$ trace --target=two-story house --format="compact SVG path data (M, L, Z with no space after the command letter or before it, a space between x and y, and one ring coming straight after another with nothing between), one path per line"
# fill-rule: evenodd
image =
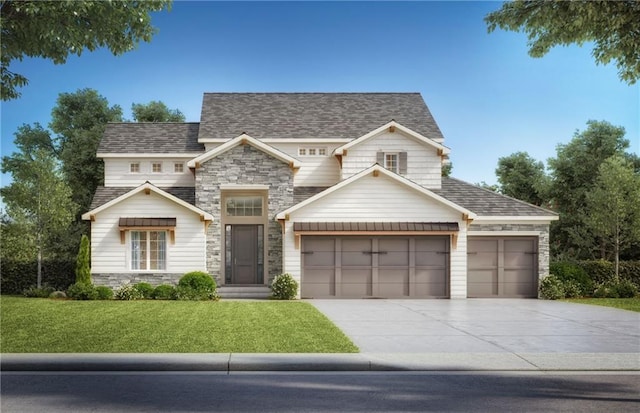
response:
M550 221L558 218L553 212L441 175L451 150L419 93L205 93L200 123L109 123L96 155L105 162L105 184L97 190L90 210L82 218L91 221L92 276L95 283L115 287L127 282L174 283L187 271L206 270L223 287L266 287L277 274L290 273L301 283L301 297L396 297L419 298L442 297L537 297L538 280L548 274Z

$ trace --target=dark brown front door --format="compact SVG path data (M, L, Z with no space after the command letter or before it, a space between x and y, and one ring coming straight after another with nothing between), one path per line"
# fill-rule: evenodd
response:
M232 225L232 251L231 255L232 263L232 284L258 284L258 225Z

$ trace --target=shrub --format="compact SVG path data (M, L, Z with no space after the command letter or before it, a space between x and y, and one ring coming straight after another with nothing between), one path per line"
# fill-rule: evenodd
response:
M154 299L159 300L176 300L176 289L173 285L160 285L155 288L152 295Z
M591 260L587 261L581 261L579 264L585 271L589 276L595 284L600 285L606 282L613 280L615 277L615 271L614 264L610 262L603 260Z
M215 282L209 274L199 271L195 271L183 275L179 281L176 290L176 296L178 300L215 300L219 299L216 291L217 287Z
M636 287L640 288L640 261L623 261L619 263L619 274L621 279L629 280L634 283Z
M146 299L151 299L153 294L154 288L151 284L145 282L141 282L134 285L134 287L141 293L143 298Z
M616 294L617 292L618 297L623 298L631 298L635 297L638 293L638 288L632 281L625 279L621 279L615 286Z
M546 299L553 300L561 299L565 297L565 293L563 285L561 281L554 275L549 275L542 280L540 284L539 290L542 297Z
M133 285L129 284L125 284L116 290L113 297L117 300L138 300L144 298L141 292Z
M75 276L76 274L76 283L80 283L91 284L90 261L90 246L88 237L86 235L82 235L79 250L76 261Z
M595 287L594 283L585 270L578 264L567 262L552 262L550 265L550 273L554 274L564 285L566 296L572 298L572 297L587 296L591 295Z
M95 287L91 284L81 283L75 283L68 288L67 292L67 296L75 300L94 300L98 298L98 294Z
M298 289L298 283L290 274L286 273L275 277L270 287L272 292L272 298L282 300L291 300L296 298Z
M67 298L67 294L63 291L53 291L49 296L49 298L56 299L65 299Z
M48 298L55 290L54 288L47 286L43 286L39 288L35 286L30 286L32 287L26 288L23 292L23 296L31 298Z
M609 281L600 284L594 292L593 297L598 298L619 298L615 283L613 281Z
M104 286L99 286L95 288L97 293L97 299L100 300L109 300L113 298L114 294L112 289L108 287Z

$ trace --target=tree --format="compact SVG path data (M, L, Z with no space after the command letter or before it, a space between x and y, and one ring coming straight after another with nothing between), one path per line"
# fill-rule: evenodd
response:
M132 104L132 110L134 121L139 122L185 122L185 115L178 109L170 110L162 101L152 101L147 104Z
M576 131L572 140L567 144L557 146L557 156L548 160L551 178L551 182L549 186L549 197L554 209L560 213L561 219L552 226L552 244L558 246L559 250L554 253L562 253L571 255L577 258L594 258L598 256L604 258L603 246L598 244L591 230L584 222L587 214L586 203L586 195L593 186L600 166L607 158L616 155L622 156L632 159L631 155L624 152L629 146L629 141L624 138L625 132L624 128L615 126L605 121L591 121L587 122L587 129L582 132Z
M453 165L450 161L442 166L441 172L441 176L444 177L448 177L450 176L453 169Z
M75 1L71 0L59 1L19 1L1 0L0 5L1 16L0 27L2 34L0 66L2 100L17 99L20 95L17 89L26 85L28 81L25 77L8 69L12 61L21 60L25 57L39 57L52 60L56 64L64 64L69 54L81 55L84 50L92 51L106 46L114 55L119 55L134 49L141 41L150 42L157 30L151 24L150 12L170 9L171 0L135 1Z
M75 271L76 279L76 283L91 284L90 261L90 245L88 237L86 235L82 235L78 254L76 262L76 267Z
M95 156L107 122L122 122L122 110L117 104L110 107L106 98L100 95L94 89L81 89L74 93L61 93L52 112L52 120L49 126L57 134L56 145L59 157L62 162L62 170L73 194L73 201L79 205L80 212L88 210L93 195L97 187L103 183L103 163Z
M498 166L495 172L500 186L499 191L508 196L539 206L543 205L547 201L546 196L548 180L543 163L535 160L525 152L517 152L508 156L499 158L498 162Z
M586 223L593 233L604 241L605 245L612 247L615 259L615 275L617 280L619 273L619 261L620 251L625 247L640 241L640 174L635 174L631 164L621 156L617 155L606 159L600 166L594 187L586 196L587 209L588 213Z
M2 172L12 174L13 182L8 186L0 189L9 216L14 222L16 226L24 231L25 239L31 239L37 256L37 286L41 287L42 277L42 260L57 235L66 229L73 220L77 207L71 200L71 191L61 176L57 160L51 148L51 139L47 131L36 123L34 126L24 125L17 130L15 142L19 152L2 158Z
M481 182L474 184L477 186L484 189L494 192L499 192L499 189L498 185L494 184L491 185L484 181L481 181Z
M640 2L635 0L615 1L559 1L537 0L529 1L517 0L512 2L505 2L499 10L488 14L485 18L489 33L498 28L513 31L524 31L528 37L529 55L533 57L542 57L553 47L559 45L568 45L574 43L581 45L587 42L594 42L593 56L597 64L607 64L612 60L616 61L619 77L629 84L634 84L640 76Z

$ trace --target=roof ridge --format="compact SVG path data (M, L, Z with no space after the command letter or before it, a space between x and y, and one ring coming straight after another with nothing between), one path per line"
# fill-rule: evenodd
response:
M420 95L420 92L203 92L204 95L210 95L214 94L225 95L257 94L266 95L275 95L279 94L284 95L303 95L326 94L340 95L357 94L363 94L367 95L378 94L387 94Z
M200 124L201 122L192 121L190 122L129 122L123 121L121 122L107 122L107 125L143 125L141 124L148 125L166 125L170 124L183 125L196 124Z

